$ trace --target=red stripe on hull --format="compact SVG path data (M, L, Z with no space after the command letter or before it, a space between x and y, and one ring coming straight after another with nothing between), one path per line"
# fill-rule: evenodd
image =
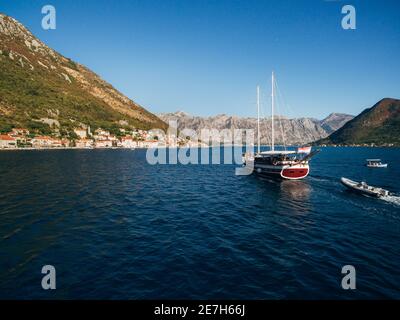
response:
M303 178L307 176L309 172L309 169L307 168L288 168L283 170L282 169L281 175L283 178L290 179L299 179Z

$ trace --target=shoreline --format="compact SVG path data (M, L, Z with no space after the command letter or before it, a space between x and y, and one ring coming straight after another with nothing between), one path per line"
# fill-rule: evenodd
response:
M126 150L133 151L137 149L139 150L156 149L165 149L169 148L173 149L190 148L212 148L212 146L208 146L188 147L173 147L160 146L156 147L142 147L128 148L118 147L90 148L68 147L62 147L40 148L0 148L0 152L3 151L7 152L14 151L50 151L55 150L53 151L60 150L92 150L90 151L97 150ZM239 147L241 146L236 146Z
M139 150L156 149L173 149L192 148L196 148L200 149L204 148L227 147L247 147L244 145L231 145L223 146L225 145L215 146L199 146L195 147L191 146L175 147L162 146L154 147L143 147L127 148L115 147L93 148L66 147L37 148L0 148L0 152L5 151L3 152L20 151L48 151L69 150L103 150L126 150L133 151L137 149ZM320 148L371 148L371 149L375 148L396 149L400 148L400 146L370 146L350 145L352 146L346 145L348 146L314 146ZM290 148L296 146L287 146ZM269 146L265 145L264 148Z

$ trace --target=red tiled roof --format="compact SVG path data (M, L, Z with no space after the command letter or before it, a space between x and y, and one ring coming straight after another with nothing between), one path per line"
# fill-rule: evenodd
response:
M15 140L14 138L9 136L10 135L0 135L0 140L12 141L16 141Z

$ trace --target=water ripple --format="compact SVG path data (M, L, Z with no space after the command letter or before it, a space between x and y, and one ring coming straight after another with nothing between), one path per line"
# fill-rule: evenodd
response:
M342 176L386 186L394 192L399 192L396 176L400 176L399 168L392 166L385 171L372 171L361 164L378 150L386 161L395 164L400 155L399 149L346 149L326 148L313 160L311 176L301 181L281 181L234 175L234 165L167 165L149 166L145 160L145 151L107 150L0 153L0 176L0 183L7 186L0 196L0 298L119 299L191 298L230 299L280 299L284 298L307 299L400 298L398 265L400 261L398 245L400 238L400 211L398 197L391 197L382 201L348 193L337 180ZM57 293L51 295L40 289L41 267L46 264L56 265L58 277ZM356 265L359 284L356 292L345 292L340 287L341 267L346 264Z

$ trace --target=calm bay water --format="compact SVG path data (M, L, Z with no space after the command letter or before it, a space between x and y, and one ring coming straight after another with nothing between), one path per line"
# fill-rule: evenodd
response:
M313 159L310 177L300 181L284 181L262 180L255 176L234 176L235 165L148 165L145 159L146 150L77 150L0 152L0 298L11 299L137 299L176 298L275 299L290 298L309 299L400 298L400 197L387 201L369 198L347 192L339 181L341 176L369 182L400 193L400 149L356 148L322 148L322 152ZM41 267L48 264L55 265L57 272L57 291L41 290ZM348 264L355 265L357 272L357 291L341 290L341 267ZM369 169L364 166L365 158L384 158L391 165L386 169Z

